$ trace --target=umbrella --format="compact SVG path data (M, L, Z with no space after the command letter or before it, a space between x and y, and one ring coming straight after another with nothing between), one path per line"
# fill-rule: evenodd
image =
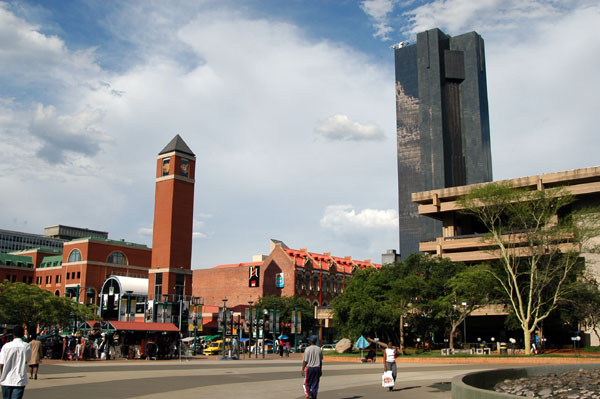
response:
M359 348L361 351L361 358L362 356L362 350L365 348L369 347L370 343L361 335L358 339L354 345L354 347Z
M280 335L278 338L278 339L287 340L289 337L286 335Z

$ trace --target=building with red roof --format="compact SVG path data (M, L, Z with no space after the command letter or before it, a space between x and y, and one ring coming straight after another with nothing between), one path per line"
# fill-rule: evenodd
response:
M357 268L375 267L380 269L380 264L372 263L370 259L362 261L354 260L349 256L341 257L332 256L329 252L321 253L309 252L307 248L291 249L283 241L271 240L269 256L261 255L255 256L252 262L222 265L207 269L193 270L192 296L203 296L205 305L220 305L223 298L227 298L229 306L247 305L249 301L257 302L260 297L271 296L299 296L308 299L314 306L327 307L335 297L343 292L347 280Z

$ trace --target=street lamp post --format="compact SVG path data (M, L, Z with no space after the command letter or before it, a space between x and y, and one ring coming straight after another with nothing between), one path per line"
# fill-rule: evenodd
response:
M297 317L298 319L297 310L297 304L294 304L294 315L293 319L294 325L294 353L297 353Z
M167 306L168 294L163 294L164 299L163 306L163 323L166 323L166 310Z
M197 317L198 307L197 309L198 303L198 297L192 297L192 301L194 308L194 317L193 321L194 331L193 352L194 356L196 355L197 347Z
M127 314L126 319L128 322L131 321L130 312L131 298L131 294L134 292L130 290L128 290L126 291L127 297Z
M253 330L252 321L252 311L253 313L252 307L253 301L248 301L249 305L249 344L248 342L249 346L252 341ZM252 352L250 352L250 354L249 358L251 358Z
M267 319L268 311L269 310L265 309L263 311L263 323L262 342L263 342L262 347L262 355L263 359L265 358L266 344L266 333Z
M226 329L227 325L226 320L226 316L227 312L226 303L229 300L223 297L222 302L223 300L222 321L222 343L223 347L222 354L222 359L226 359L225 351L226 345Z
M467 303L466 302L462 302L462 305L464 308L465 315L463 323L464 325L464 349L466 349L467 338L466 331L466 321L467 317L466 310Z

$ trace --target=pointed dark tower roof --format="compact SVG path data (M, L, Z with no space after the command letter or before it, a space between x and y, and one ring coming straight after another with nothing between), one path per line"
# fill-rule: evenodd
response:
M159 155L175 151L178 152L190 155L195 157L195 155L181 137L177 134L163 149L159 154Z

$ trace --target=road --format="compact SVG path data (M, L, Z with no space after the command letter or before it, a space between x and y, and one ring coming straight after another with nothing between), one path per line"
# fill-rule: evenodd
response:
M41 363L38 380L30 380L25 392L26 399L60 399L76 397L110 399L129 398L236 398L253 399L286 398L303 399L301 368L301 359L264 360L213 360L199 359L179 361L110 361ZM457 375L479 370L507 367L507 365L462 365L408 364L398 363L398 376L395 388L392 394L381 387L382 363L371 364L334 362L325 362L319 393L319 399L343 399L404 397L414 399L426 398L441 399L450 399L450 380Z

